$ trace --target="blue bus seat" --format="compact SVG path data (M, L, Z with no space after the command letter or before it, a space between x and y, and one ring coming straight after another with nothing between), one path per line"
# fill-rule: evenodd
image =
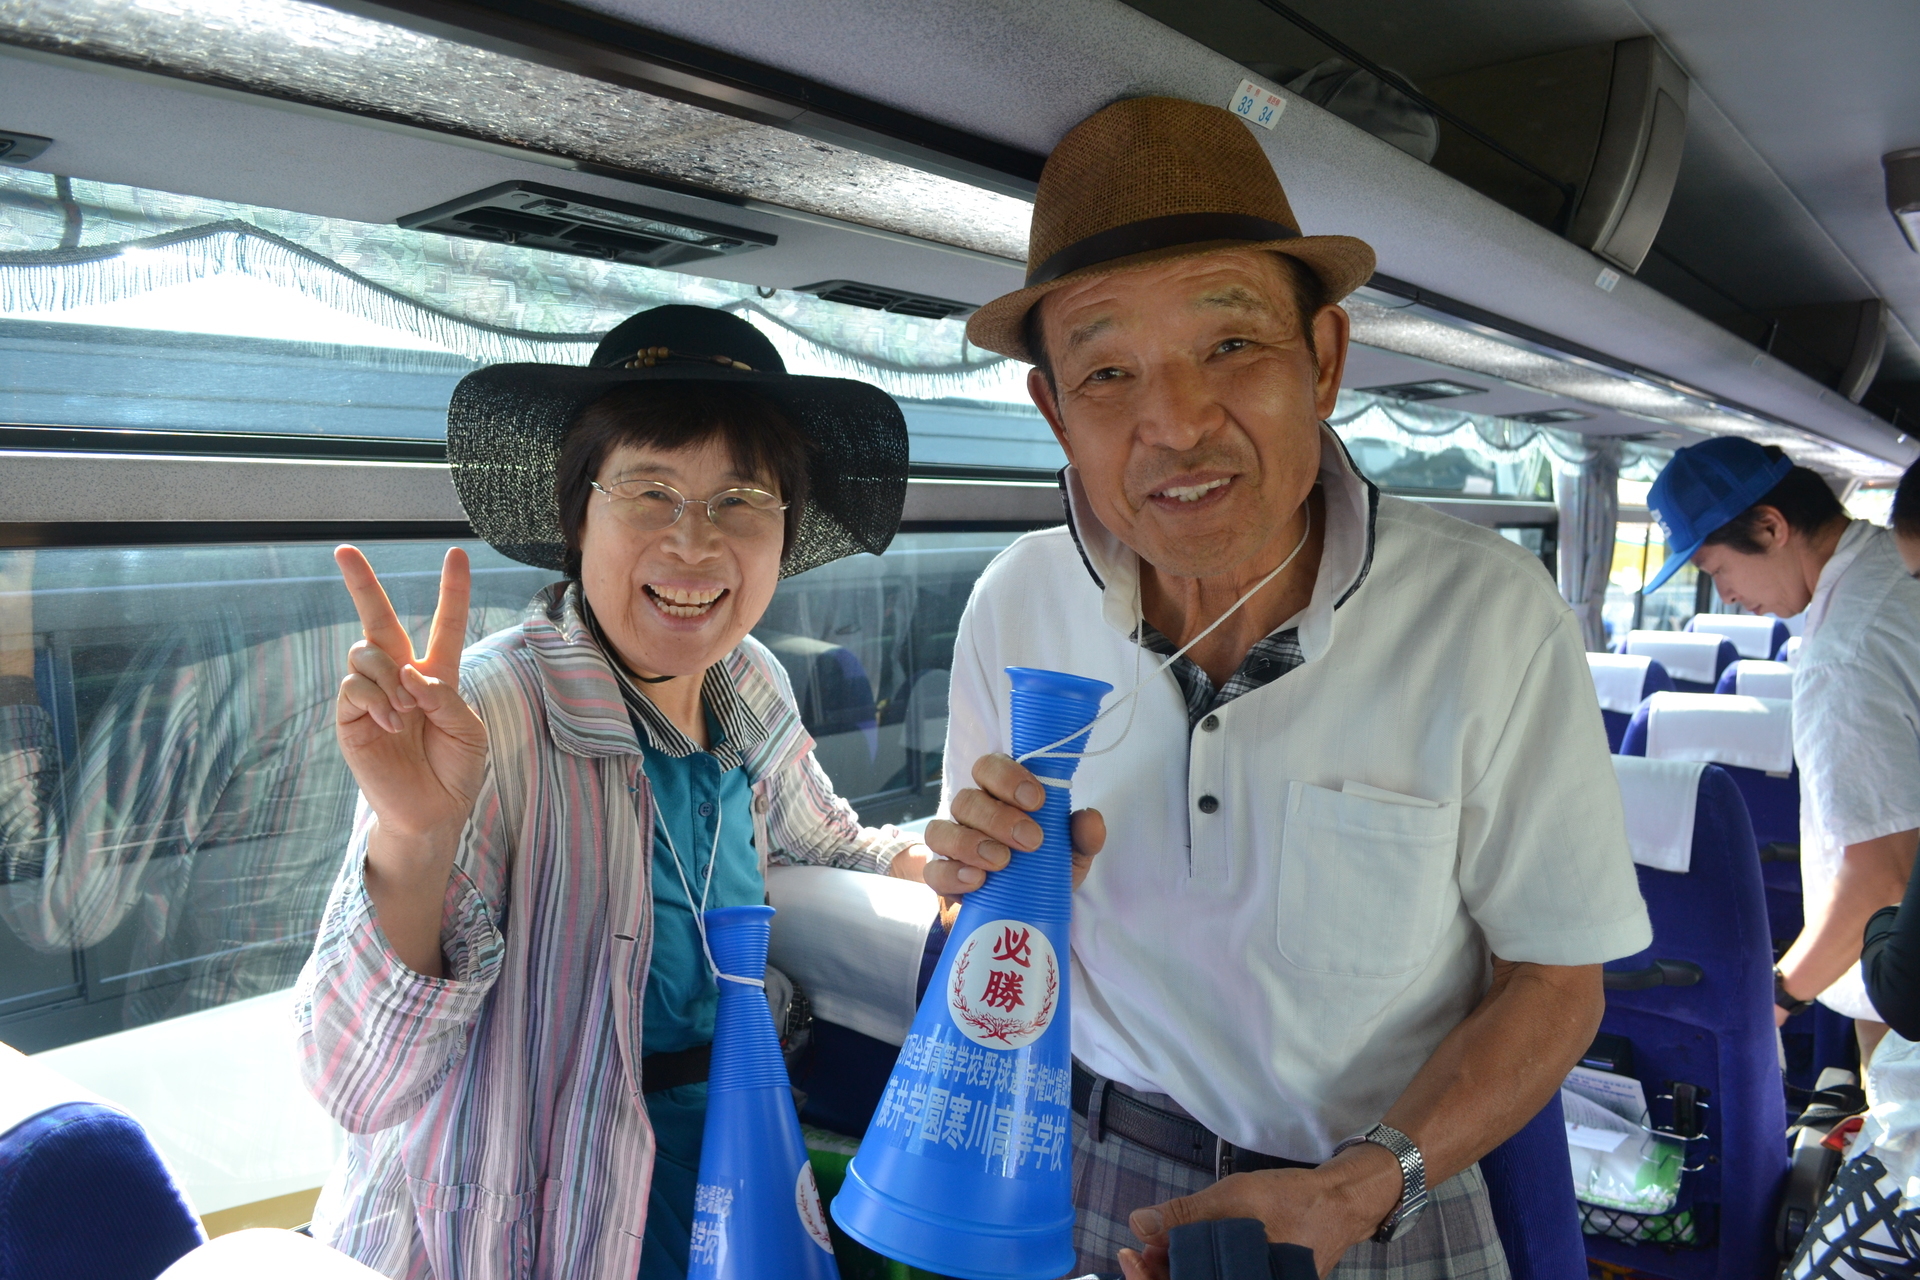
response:
M1623 654L1648 656L1659 660L1664 665L1676 691L1694 693L1713 693L1724 670L1741 656L1733 643L1724 637L1706 633L1632 630L1623 638L1618 651Z
M1715 689L1715 693L1789 700L1792 696L1792 669L1783 662L1742 658L1727 668Z
M1791 667L1794 663L1803 637L1797 635L1788 637L1773 655L1774 660L1784 663Z
M1803 914L1798 856L1800 799L1797 767L1792 761L1790 701L1746 697L1661 694L1635 713L1622 739L1621 754L1716 763L1726 770L1742 794L1759 848L1773 937L1781 945L1789 944L1800 932ZM1670 727L1680 728L1678 733L1660 732Z
M1646 1087L1655 1124L1671 1124L1666 1104L1653 1100L1679 1082L1703 1091L1702 1137L1687 1144L1688 1167L1676 1211L1692 1210L1698 1244L1673 1247L1588 1236L1588 1254L1607 1265L1669 1280L1743 1280L1773 1274L1773 1217L1788 1168L1784 1092L1775 1038L1771 973L1773 958L1758 856L1744 802L1728 772L1714 764L1615 757L1636 857L1639 883L1652 920L1654 943L1647 951L1607 966L1612 971L1646 970L1655 958L1698 965L1701 979L1692 985L1609 990L1601 1029L1631 1043L1636 1075ZM1663 870L1647 865L1646 832L1660 834L1664 823L1669 844L1685 841L1686 870ZM1692 796L1692 814L1671 801Z
M35 1280L150 1280L207 1239L185 1196L138 1121L7 1046L0 1044L0 1277L31 1277Z
M1785 622L1769 615L1737 614L1697 614L1688 622L1686 630L1693 633L1717 634L1730 640L1742 658L1771 659L1789 637L1790 632Z
M755 638L763 642L787 671L805 728L816 739L858 731L865 737L870 754L878 749L878 717L873 692L865 667L855 653L844 646L803 636L764 628L754 631Z
M1608 737L1610 752L1619 754L1623 736L1634 712L1652 693L1672 690L1674 685L1662 663L1647 656L1589 652L1587 656Z
M1588 1271L1577 1202L1574 1195L1563 1114L1558 1091L1533 1120L1479 1161L1512 1280L1585 1280Z

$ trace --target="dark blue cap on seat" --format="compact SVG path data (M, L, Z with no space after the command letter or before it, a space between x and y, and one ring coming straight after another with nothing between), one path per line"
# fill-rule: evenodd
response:
M1668 548L1667 558L1642 592L1650 594L1687 563L1711 535L1760 500L1791 472L1794 465L1790 458L1771 458L1760 445L1740 437L1718 437L1677 451L1650 488L1648 503L1653 518L1662 528Z

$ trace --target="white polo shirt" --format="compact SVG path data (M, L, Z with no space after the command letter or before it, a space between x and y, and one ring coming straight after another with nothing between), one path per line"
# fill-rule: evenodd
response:
M1920 827L1920 584L1907 575L1889 530L1861 521L1852 521L1820 576L1808 611L1805 637L1793 674L1794 755L1801 772L1801 871L1805 906L1810 914L1831 897L1846 846ZM1847 1017L1881 1020L1869 1001L1857 963L1818 998Z
M1170 672L1149 682L1119 748L1081 763L1072 803L1102 810L1110 836L1073 904L1073 1053L1092 1070L1133 1087L1167 1093L1232 1143L1280 1157L1320 1161L1339 1140L1377 1123L1445 1036L1480 1000L1490 976L1489 957L1567 966L1604 962L1644 949L1652 936L1627 846L1621 804L1576 620L1537 560L1496 534L1376 492L1325 431L1321 475L1329 524L1316 588L1297 625L1304 665L1217 708L1217 729L1190 729L1183 695ZM946 771L949 796L984 752L1008 750L1006 665L1050 668L1133 687L1136 558L1075 500L1072 526L1026 535L991 563L974 590L956 641ZM1112 746L1126 721L1125 708L1095 726L1089 749Z

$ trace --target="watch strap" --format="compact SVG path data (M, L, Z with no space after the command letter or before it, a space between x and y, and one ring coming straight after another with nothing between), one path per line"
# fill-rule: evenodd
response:
M1801 1000L1791 995L1786 989L1784 976L1777 966L1773 969L1774 985L1774 1001L1777 1006L1785 1010L1789 1016L1795 1016L1811 1008L1816 1001L1810 1000Z
M1333 1156L1359 1143L1371 1143L1381 1146L1393 1154L1400 1165L1403 1181L1400 1200L1372 1236L1376 1242L1386 1243L1401 1237L1426 1207L1429 1199L1423 1157L1417 1145L1402 1131L1381 1123L1364 1133L1345 1140L1334 1149Z

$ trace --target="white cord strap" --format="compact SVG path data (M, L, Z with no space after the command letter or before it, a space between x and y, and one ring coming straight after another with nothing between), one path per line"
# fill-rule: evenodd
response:
M1087 725L1045 746L1016 756L1016 762L1024 764L1035 758L1085 759L1103 755L1118 748L1130 732L1134 719L1135 700L1146 683L1158 677L1220 626L1292 563L1306 546L1311 532L1311 505L1306 503L1302 509L1307 520L1301 539L1285 559L1244 593L1232 606L1164 661L1144 679L1140 677L1141 629L1144 625L1137 574L1134 596L1135 632L1135 685L1130 691L1101 710ZM1114 742L1097 751L1063 752L1056 749L1091 730L1092 726L1122 705L1129 705L1129 714L1121 732ZM1044 784L1065 787L1067 783L1058 779L1040 778Z
M721 972L713 958L707 936L704 914L717 863L717 854L724 816L724 806L715 802L715 831L702 893L694 913L694 922L709 969L717 981L725 981L765 990L765 979L746 977ZM668 828L660 821L657 806L655 812L655 827L667 844L689 904L695 905L689 880Z

